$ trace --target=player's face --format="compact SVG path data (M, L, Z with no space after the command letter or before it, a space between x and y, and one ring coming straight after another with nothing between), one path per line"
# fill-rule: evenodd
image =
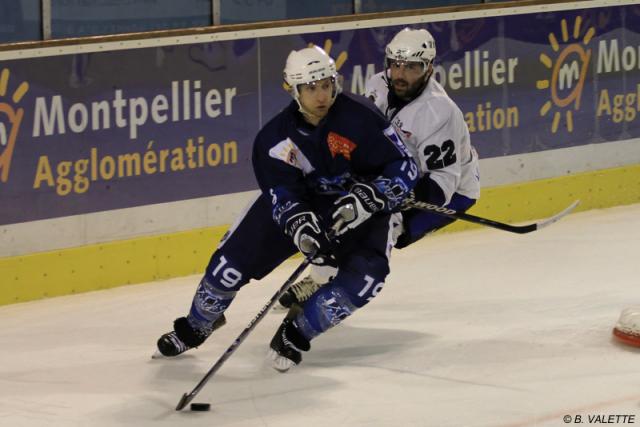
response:
M299 97L299 101L305 112L305 118L316 126L320 120L326 116L334 100L335 82L331 77L314 82L298 86Z
M392 88L397 96L402 99L411 99L423 84L426 74L428 71L423 62L399 61L392 61L389 62L390 77ZM428 69L432 69L430 65Z

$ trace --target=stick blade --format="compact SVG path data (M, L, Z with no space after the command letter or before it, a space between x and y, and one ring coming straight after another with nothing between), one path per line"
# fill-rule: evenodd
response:
M181 410L191 401L193 397L186 393L184 393L182 397L178 403L175 409L176 411L180 411Z
M569 206L562 211L553 216L542 221L537 223L536 229L540 229L548 226L558 221L565 216L574 210L579 204L581 200L576 200Z

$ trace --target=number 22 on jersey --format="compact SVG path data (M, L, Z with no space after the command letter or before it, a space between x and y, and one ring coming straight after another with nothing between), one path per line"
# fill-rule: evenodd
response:
M451 140L446 140L441 147L434 145L429 145L424 148L423 152L426 158L426 165L429 170L435 170L444 168L453 164L457 161L454 142Z

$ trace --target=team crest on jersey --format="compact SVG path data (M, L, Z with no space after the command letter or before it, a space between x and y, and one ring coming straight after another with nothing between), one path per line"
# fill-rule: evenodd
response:
M396 117L393 122L394 127L395 125L396 130L399 130L406 139L410 138L412 135L412 133L403 129L403 124L401 120L397 117Z
M289 138L281 141L269 150L269 154L272 158L283 161L288 164L302 170L305 175L310 174L314 169L310 162L295 143Z
M351 160L351 153L356 149L357 145L347 138L337 134L333 132L329 132L327 139L328 146L333 158L334 158L339 154L343 156L346 160Z

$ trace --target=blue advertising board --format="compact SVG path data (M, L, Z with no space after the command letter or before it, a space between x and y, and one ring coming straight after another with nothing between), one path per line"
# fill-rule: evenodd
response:
M13 60L0 65L0 225L231 193L257 188L251 165L251 146L258 129L292 100L282 88L282 71L287 54L312 43L325 48L335 59L340 73L345 77L345 90L362 93L366 78L382 70L384 47L402 26L335 31ZM636 138L640 137L640 5L480 18L423 24L435 37L438 53L434 75L462 110L481 159Z

